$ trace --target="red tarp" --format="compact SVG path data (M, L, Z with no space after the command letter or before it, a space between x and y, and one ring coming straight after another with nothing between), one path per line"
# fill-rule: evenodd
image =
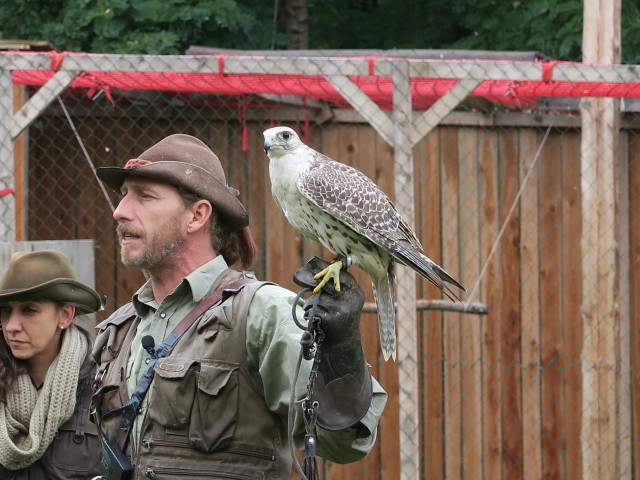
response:
M84 72L69 86L91 89L157 90L175 92L226 95L261 94L292 94L327 102L334 106L347 107L348 103L322 75L278 74L216 74L161 72ZM500 105L522 109L534 108L538 97L611 97L640 98L640 83L573 82L540 81L485 80L471 94ZM426 110L456 83L457 79L419 77L411 80L413 104L414 110ZM371 75L350 77L374 102L384 109L392 109L392 77ZM13 72L13 83L21 85L42 86L54 75L55 71L18 70ZM69 52L51 52L53 65L63 57L75 55ZM380 57L368 60L374 61L384 58ZM473 61L481 66L482 61ZM252 58L245 55L238 58ZM553 62L547 62L551 68ZM550 68L542 70L551 72Z

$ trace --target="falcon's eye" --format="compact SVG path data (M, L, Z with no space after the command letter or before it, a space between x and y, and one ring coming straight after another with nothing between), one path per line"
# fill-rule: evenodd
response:
M282 135L282 137L284 140L288 140L290 136L290 133L288 132L283 132Z

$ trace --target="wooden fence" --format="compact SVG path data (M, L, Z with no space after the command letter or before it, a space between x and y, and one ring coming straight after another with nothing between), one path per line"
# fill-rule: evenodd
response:
M623 398L619 384L585 385L581 355L583 332L581 315L582 275L581 229L585 227L581 213L580 130L574 126L553 128L545 140L546 126L475 126L471 123L436 127L415 149L416 229L428 255L459 279L471 291L482 274L474 300L488 303L489 315L481 316L427 311L416 314L416 334L419 341L421 409L415 413L421 427L421 479L504 479L582 479L586 469L606 467L619 478L640 478L640 385L637 366L640 358L640 138L636 130L625 130L620 140L627 170L619 179L626 216L613 225L627 242L629 260L610 266L629 283L625 329L616 324L615 364L610 366L620 380L630 382L630 394ZM255 268L260 276L294 289L291 273L313 254L329 255L301 238L289 225L270 197L267 160L262 149L262 131L270 126L267 121L246 123L246 152L242 148L241 127L238 123L201 118L150 118L147 111L144 118L111 115L79 117L78 130L95 166L120 164L171 132L193 133L210 144L225 164L229 184L239 189L251 216L251 225L261 252ZM96 242L96 287L110 298L107 313L126 301L143 280L140 274L119 265L110 210L68 125L52 108L28 134L29 194L27 233L30 240L90 238ZM323 464L323 479L399 479L399 445L398 364L382 362L375 314L362 315L364 347L373 373L389 393L389 401L381 422L377 444L366 460L350 465ZM372 128L363 123L333 123L309 127L307 144L364 172L393 196L393 152ZM615 425L616 437L594 443L592 454L601 458L597 467L584 455L582 410L586 391L589 399L594 389L615 405L618 417L601 420ZM440 298L439 292L421 279L417 298ZM361 284L372 302L368 277L358 274ZM509 222L504 223L517 197ZM621 361L626 352L630 362Z

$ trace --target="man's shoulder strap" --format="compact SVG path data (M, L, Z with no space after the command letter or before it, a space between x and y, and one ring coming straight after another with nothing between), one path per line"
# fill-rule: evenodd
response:
M251 276L243 276L212 291L205 296L198 304L195 308L190 311L172 331L178 338L206 311L214 305L221 301L222 299L234 294L245 285L251 283L258 282L256 278Z

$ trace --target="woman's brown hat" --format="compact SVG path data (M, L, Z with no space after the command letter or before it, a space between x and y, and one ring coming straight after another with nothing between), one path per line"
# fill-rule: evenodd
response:
M98 178L113 190L119 192L126 177L130 174L153 179L187 189L210 202L217 212L221 214L230 228L236 232L249 224L248 215L244 207L237 199L238 191L227 185L225 175L219 159L209 147L197 138L183 134L174 134L163 139L145 151L135 159L131 159L122 167L99 167L96 171Z
M74 272L70 262L65 254L51 249L31 252L16 252L11 257L9 266L0 280L0 303L5 303L11 301L48 300L69 303L76 305L80 313L90 313L95 312L103 308L103 299L98 293L88 286L76 280Z

